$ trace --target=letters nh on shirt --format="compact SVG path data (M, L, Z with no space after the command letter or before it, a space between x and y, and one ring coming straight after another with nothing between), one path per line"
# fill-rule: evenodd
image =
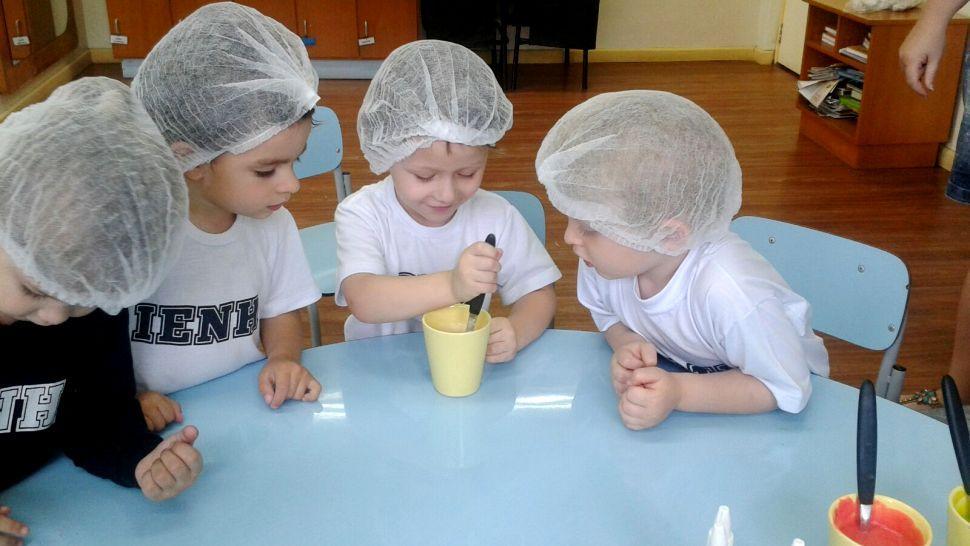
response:
M253 335L258 328L258 295L247 299L215 305L194 306L190 305L161 305L150 303L139 303L133 309L134 325L131 334L131 341L151 344L172 345L205 345Z
M65 385L66 379L55 383L12 386L0 389L0 433L41 431L50 427L55 421L60 399ZM19 417L14 424L15 408L18 401L22 401L22 410Z

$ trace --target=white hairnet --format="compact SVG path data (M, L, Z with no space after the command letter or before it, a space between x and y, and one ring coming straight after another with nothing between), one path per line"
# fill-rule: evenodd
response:
M537 177L546 188L551 203L565 215L588 223L591 228L619 244L641 251L654 251L675 256L724 235L741 204L741 171L729 139L714 119L691 101L668 92L634 90L599 95L579 104L564 115L544 138L536 159ZM662 244L675 230L670 220L677 220L688 228L688 238L679 245Z
M373 172L379 174L387 171L395 163L408 157L418 149L427 147L439 140L471 146L494 145L511 126L513 109L489 67L479 56L464 46L440 40L422 40L406 44L393 51L382 64L369 87L358 115L357 127L361 148Z
M45 293L68 304L101 308L112 314L149 296L160 284L180 249L188 205L187 189L174 155L139 102L124 83L106 78L83 78L56 89L47 100L10 115L0 126L0 246L22 273L29 277Z
M170 30L155 46L141 65L131 86L170 144L176 143L176 153L184 172L226 153L240 154L260 145L296 122L318 102L318 78L301 40L281 24L251 8L228 2L204 5Z

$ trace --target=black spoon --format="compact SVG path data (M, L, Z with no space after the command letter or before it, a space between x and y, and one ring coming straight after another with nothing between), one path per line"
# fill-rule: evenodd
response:
M490 294L483 293L468 301L469 311L469 316L467 322L465 331L469 332L474 330L479 315L483 308L486 310L489 306ZM496 240L495 235L490 233L485 239L485 242L495 248Z
M951 376L945 374L941 384L948 424L965 493L970 496L970 435L961 399L954 381Z
M876 400L874 387L870 380L865 380L860 388L858 408L857 433L857 480L859 507L859 523L862 530L869 528L874 498L877 454L877 433Z

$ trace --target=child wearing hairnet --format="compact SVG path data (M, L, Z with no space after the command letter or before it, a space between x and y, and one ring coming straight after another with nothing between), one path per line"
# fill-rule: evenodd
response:
M147 430L136 398L125 308L153 291L173 262L183 235L182 224L188 208L186 192L174 157L141 105L132 97L126 85L107 78L84 78L56 89L47 100L10 115L0 126L0 344L4 349L4 361L0 367L0 492L26 478L61 452L90 473L129 487L139 487L145 496L155 501L173 497L192 484L202 469L202 457L193 445L199 431L189 425L165 440ZM0 507L0 543L23 540L28 531L15 507Z
M546 135L536 158L537 174L553 205L569 218L564 240L580 258L576 294L614 351L610 369L623 423L631 429L651 428L664 421L673 410L718 413L759 413L779 408L792 413L803 410L811 393L810 374L828 375L828 353L811 328L809 303L793 292L769 263L728 228L741 203L741 173L733 148L720 126L702 109L682 97L658 91L627 91L598 95L567 112ZM658 366L658 357L673 360L672 373Z
M349 306L352 313L345 324L346 340L376 336L421 331L421 314L474 298L477 294L498 292L505 304L512 306L509 317L493 317L486 358L490 362L507 362L545 330L555 313L555 295L552 283L562 276L543 246L519 212L500 196L480 189L490 147L512 126L512 107L485 62L465 47L448 42L427 40L409 43L390 53L371 82L358 115L358 132L363 152L374 174L390 173L383 181L364 187L340 203L335 214L338 261L336 304ZM488 233L496 235L497 249L483 242Z
M159 289L131 309L130 336L141 405L150 428L156 430L183 418L178 403L164 395L230 373L251 362L267 357L258 379L258 391L270 407L277 408L287 399L310 401L317 399L322 387L300 363L303 335L298 311L321 297L309 270L293 217L283 206L301 188L292 167L307 145L317 93L318 79L300 39L282 25L251 8L226 2L204 6L177 25L155 46L140 67L132 83L133 92L140 98L179 160L189 192L190 207L186 241L178 261Z

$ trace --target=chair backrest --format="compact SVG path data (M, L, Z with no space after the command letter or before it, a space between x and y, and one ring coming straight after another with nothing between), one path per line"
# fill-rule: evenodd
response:
M543 207L539 199L531 193L519 191L494 191L493 193L501 196L511 203L522 215L533 230L544 246L546 242L546 235L545 216Z
M819 231L783 222L756 217L739 217L732 222L731 229L767 259L794 290L805 298L812 306L812 325L814 329L868 349L882 351L891 347L901 333L909 294L909 277L907 268L899 258L885 251L854 241Z
M339 169L342 161L343 151L341 129L336 115L331 109L317 104L313 117L314 126L308 138L306 151L294 165L295 175L300 179L318 175Z

